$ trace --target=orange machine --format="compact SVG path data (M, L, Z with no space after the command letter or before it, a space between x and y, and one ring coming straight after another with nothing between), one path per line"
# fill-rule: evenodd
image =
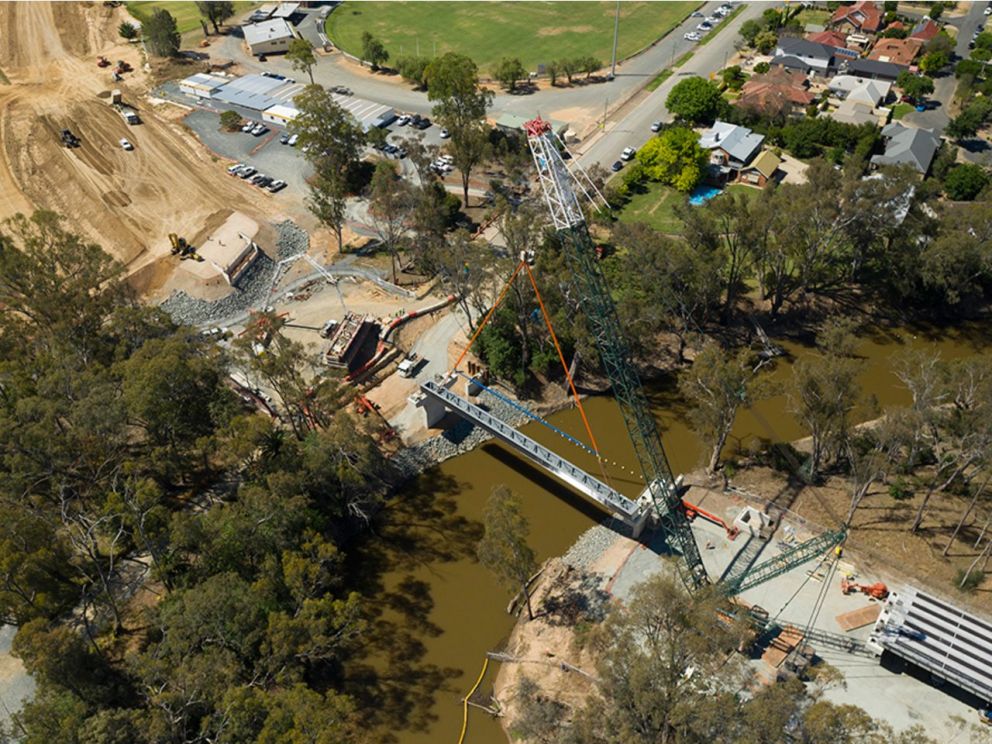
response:
M887 598L889 594L886 584L879 582L870 585L857 583L846 579L841 579L841 591L846 595L858 592L863 593L875 599L883 600Z

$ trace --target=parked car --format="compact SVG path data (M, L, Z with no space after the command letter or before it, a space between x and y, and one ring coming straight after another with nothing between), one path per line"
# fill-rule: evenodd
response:
M239 178L246 179L256 174L256 169L251 166L247 166L241 170L238 174Z
M711 25L715 25L719 22L719 18L714 16L710 16L705 18L704 22L709 24Z
M288 144L291 146L295 146L297 143L299 138L297 134L293 134L289 137Z
M280 144L285 145L287 145L289 141L290 136L288 132L284 132L281 136L279 140Z
M257 185L266 178L265 174L260 173L252 176L248 181L253 185Z
M269 176L265 176L254 183L255 185L261 188L265 188L272 184L275 179Z
M250 133L256 125L256 123L250 120L249 120L241 127L241 131L245 133Z
M133 150L134 147L127 138L121 138L119 141L120 145L124 150L129 151Z
M446 128L442 128L439 133L439 135L442 139L446 139L450 137L450 134Z
M232 165L227 168L227 172L232 175L236 175L241 169L245 167L245 163L238 163L233 165Z
M659 132L663 124L659 121L655 121L657 122L653 122L650 126L650 131L655 132Z
M269 128L262 124L258 124L255 128L252 129L251 134L256 137L261 136L268 132Z
M705 21L697 25L697 30L704 32L704 33L710 31L712 28L711 24Z
M282 189L286 187L286 182L282 180L275 180L268 186L268 190L272 193L275 193Z
M411 117L404 114L399 117L395 122L397 126L405 126L410 123Z
M408 153L404 147L400 146L395 149L395 157L398 159L402 159L406 157Z
M684 34L684 39L689 41L696 42L700 41L702 37L699 33L695 32L688 32Z
M611 169L612 171L617 172L621 170L624 166L624 162L617 160L612 164Z
M636 154L635 148L627 146L622 152L621 155L621 159L627 161L633 159Z

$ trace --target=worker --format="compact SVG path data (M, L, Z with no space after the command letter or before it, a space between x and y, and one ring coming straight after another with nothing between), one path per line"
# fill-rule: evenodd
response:
M839 559L842 555L843 551L843 547L839 545L835 548L835 556Z

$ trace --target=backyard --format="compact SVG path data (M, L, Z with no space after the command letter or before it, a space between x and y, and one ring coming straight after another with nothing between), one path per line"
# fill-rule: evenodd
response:
M200 21L201 17L196 2L183 0L174 2L163 0L137 0L130 2L126 2L126 6L131 15L143 23L147 21L157 9L161 8L166 10L175 18L178 30L181 34L200 29ZM246 0L236 0L233 3L235 12L234 19L262 3L254 2Z
M383 42L392 59L408 55L438 56L450 51L469 55L485 73L503 57L517 57L528 71L535 71L538 65L562 58L592 55L607 64L610 59L613 37L615 2L514 2L510 13L507 4L494 2L454 3L428 1L424 2L381 2L345 3L328 17L327 34L341 49L356 55L361 53L363 32L367 31ZM618 58L625 58L647 46L670 31L701 3L681 2L626 2L621 4L618 50Z
M677 235L682 233L682 223L675 213L675 208L686 197L682 193L660 183L648 181L631 187L629 199L618 216L621 221L645 223L660 232L670 235ZM728 186L726 191L743 194L748 198L754 198L760 193L759 189L745 185L736 184Z

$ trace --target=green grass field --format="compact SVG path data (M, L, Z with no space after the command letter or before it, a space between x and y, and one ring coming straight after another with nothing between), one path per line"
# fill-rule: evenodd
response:
M177 2L162 0L136 0L125 4L132 15L143 23L147 21L156 9L161 8L165 9L175 18L180 35L191 31L200 29L200 15L195 2L182 0ZM244 0L234 0L235 18L262 3Z
M630 198L618 218L625 222L638 222L647 224L659 232L670 235L681 235L683 230L683 224L675 213L675 208L686 196L671 188L656 182L646 182L639 190L632 189ZM738 184L727 187L727 191L744 194L747 198L754 198L761 192L756 188Z
M337 46L352 54L361 54L361 35L367 30L383 42L392 58L417 54L435 56L451 51L471 56L484 74L503 56L518 57L528 71L533 71L540 64L567 57L593 55L608 65L612 48L615 2L467 2L425 2L346 2L331 14L327 21L327 34ZM626 2L621 4L618 58L624 58L640 50L668 32L701 3L691 2Z
M901 102L892 107L892 118L894 121L900 119L909 113L915 110L915 107L908 103Z

